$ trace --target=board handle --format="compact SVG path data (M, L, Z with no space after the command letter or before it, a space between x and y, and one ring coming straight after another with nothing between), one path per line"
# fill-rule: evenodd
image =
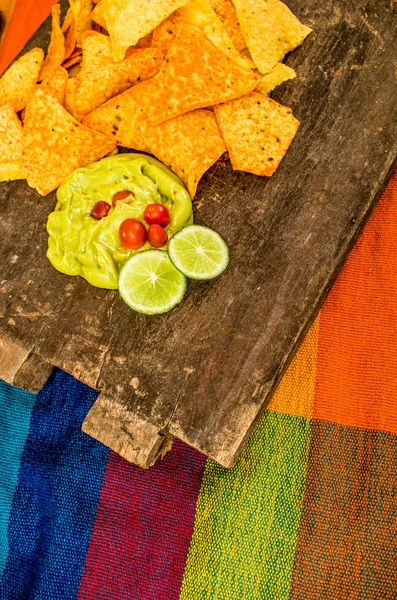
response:
M0 336L0 378L9 383L17 387L33 393L39 392L43 387L53 371L53 366L44 360L31 349L25 347L5 336Z
M162 434L158 428L129 411L116 401L101 393L82 424L82 430L89 435L104 444L130 462L144 468L148 468L154 465L158 458L163 457L171 448L173 444L173 438Z

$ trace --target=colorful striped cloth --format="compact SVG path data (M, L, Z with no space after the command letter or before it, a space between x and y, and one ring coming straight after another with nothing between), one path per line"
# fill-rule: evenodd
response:
M38 396L0 384L0 600L176 600L285 600L396 600L397 592L397 178L395 174L325 304L237 465L228 471L180 442L164 460L148 471L137 469L80 431L82 422L97 394L63 372L56 371ZM53 2L17 0L15 14L30 15L25 31L30 34ZM4 42L3 67L20 47L19 21L14 19Z

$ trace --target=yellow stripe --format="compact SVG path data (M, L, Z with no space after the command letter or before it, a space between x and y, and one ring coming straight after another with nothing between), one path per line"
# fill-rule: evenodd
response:
M229 470L221 467L212 461L208 461L198 500L194 531L185 570L180 600L288 600L300 520L310 439L311 423L309 419L270 412L266 412L250 440L236 466Z
M281 413L311 418L313 414L313 408L315 395L317 364L317 359L320 317L318 316L300 347L290 366L269 405L268 410Z

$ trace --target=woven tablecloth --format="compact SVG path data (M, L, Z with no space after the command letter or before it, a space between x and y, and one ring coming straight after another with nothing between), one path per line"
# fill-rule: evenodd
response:
M135 467L81 432L81 425L97 394L61 371L55 371L43 390L36 396L0 382L0 600L175 600L285 600L384 600L397 598L397 178L395 174L325 304L237 465L229 471L179 441L165 459L148 471ZM17 0L14 15L2 47L0 70L4 68L49 12L52 0Z

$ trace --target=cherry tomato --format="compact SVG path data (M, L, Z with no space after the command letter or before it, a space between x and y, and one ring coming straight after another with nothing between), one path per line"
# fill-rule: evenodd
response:
M124 200L128 198L131 200L133 196L133 195L131 191L124 190L126 191L121 191L116 193L113 197L112 202L113 205L116 205L117 202L120 201Z
M166 206L162 204L149 204L146 208L144 213L144 217L146 221L149 225L157 224L162 227L166 227L171 221L170 214Z
M146 230L144 226L141 222L137 220L132 218L128 218L123 221L120 226L119 231L119 236L122 243L126 248L133 250L139 249L141 247L145 244L147 238L147 234Z
M159 248L163 247L167 244L168 240L168 235L166 231L159 225L155 223L149 227L147 235L149 243L155 248Z
M107 202L103 201L98 201L94 206L91 212L91 216L98 220L100 220L105 217L107 216L111 207Z

